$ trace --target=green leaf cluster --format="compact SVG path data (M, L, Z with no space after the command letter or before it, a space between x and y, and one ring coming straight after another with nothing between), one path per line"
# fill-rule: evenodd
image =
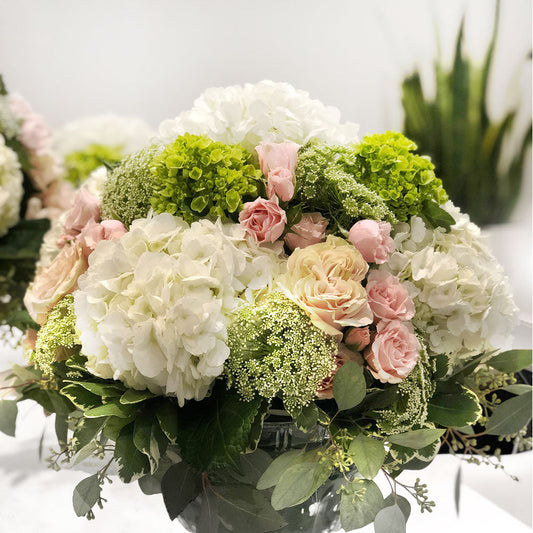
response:
M499 1L496 8L492 37L482 64L477 65L463 55L464 19L461 24L455 46L455 55L451 69L446 70L440 56L435 63L435 75L436 93L433 99L427 96L422 86L420 73L416 72L405 78L402 84L402 102L405 113L404 126L405 134L416 142L422 152L430 155L451 199L479 225L505 222L509 218L520 192L523 171L527 153L531 145L531 123L521 138L517 149L510 155L511 138L518 109L511 109L499 120L490 119L487 102L488 85L497 38L499 22Z
M77 187L88 178L92 171L105 164L112 164L119 163L124 156L122 146L111 146L94 143L92 143L81 150L72 152L66 155L64 159L65 173L64 178Z
M197 219L206 217L228 219L236 221L244 201L254 199L258 196L261 173L254 165L252 156L240 145L228 145L213 141L205 136L185 134L170 144L154 159L152 167L153 183L153 194L151 203L156 213L168 212L174 215L180 216L190 223Z

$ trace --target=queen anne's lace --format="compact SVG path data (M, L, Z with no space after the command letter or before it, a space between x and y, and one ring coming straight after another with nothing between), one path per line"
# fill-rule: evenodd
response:
M162 121L159 130L160 141L167 144L186 132L201 135L206 135L213 140L229 144L241 143L250 153L255 153L255 148L261 141L270 142L292 141L302 145L314 138L333 144L343 144L357 140L358 125L351 123L340 124L340 113L337 109L310 98L309 93L297 89L286 83L275 83L271 81L263 81L259 83L209 89L196 99L192 108L180 114L176 119Z
M17 156L14 151L5 145L4 137L0 134L0 237L6 234L10 227L14 226L18 222L19 218L20 205L23 194L23 177Z
M224 364L229 354L226 326L228 314L246 300L252 300L259 290L272 289L273 279L278 276L282 267L281 247L260 247L247 239L240 225L224 225L203 220L189 225L181 219L166 213L151 218L134 220L129 232L118 241L102 241L91 255L89 270L79 280L79 289L74 296L77 325L81 332L82 351L88 358L87 369L97 376L122 380L130 387L176 396L181 406L188 399L200 400L205 397L213 380L222 373Z

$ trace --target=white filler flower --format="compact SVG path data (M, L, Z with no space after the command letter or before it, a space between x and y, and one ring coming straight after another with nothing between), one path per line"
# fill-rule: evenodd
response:
M97 376L122 380L130 387L176 396L181 406L188 399L200 400L205 397L214 379L222 373L224 363L229 354L226 338L227 315L254 292L271 288L284 263L280 256L282 247L259 247L247 238L240 225L215 223L204 220L189 225L181 219L166 213L151 218L134 220L129 232L117 241L101 241L90 257L88 271L79 278L79 289L74 295L77 325L81 333L82 351L88 358L87 369Z
M23 177L17 156L13 150L6 146L4 137L0 134L0 237L6 234L10 228L18 222L21 201L23 196Z
M428 229L420 217L412 217L409 224L398 224L395 229L396 250L381 268L390 271L404 281L415 304L416 312L412 321L426 341L432 354L448 354L453 365L460 359L492 349L493 345L499 345L517 323L517 311L508 279L504 276L503 269L485 244L476 225L449 201L444 207L454 218L456 223L447 234L442 228Z
M229 144L241 143L248 152L255 154L255 148L261 141L272 142L292 141L303 145L313 137L331 144L344 144L357 141L358 125L349 122L340 124L340 111L334 107L326 106L318 100L310 98L309 93L296 89L289 84L264 81L260 83L209 89L196 99L192 108L180 114L176 119L162 121L158 134L162 143L172 142L175 138L187 132L200 135L206 135L213 140Z

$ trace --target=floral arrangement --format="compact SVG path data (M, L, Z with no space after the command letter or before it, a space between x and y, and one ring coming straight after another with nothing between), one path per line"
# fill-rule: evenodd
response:
M27 101L17 93L8 93L0 75L0 324L18 328L23 331L34 323L26 312L22 301L27 285L34 276L35 264L39 256L39 250L43 236L50 226L50 220L56 219L70 204L75 189L61 179L61 170L58 159L52 148L52 133L43 116L35 112Z
M99 456L102 468L76 485L72 501L77 515L94 518L94 507L103 505L102 488L114 463L123 482L137 481L146 494L162 493L169 515L201 532L325 531L336 520L348 532L373 522L377 532L404 531L412 499L426 512L433 506L424 484L404 485L399 476L404 469L427 467L443 445L475 461L497 461L477 440L486 433L529 446L525 428L531 418L531 387L517 384L513 374L531 363L531 351L501 352L498 347L515 325L517 313L506 277L474 224L449 201L429 159L417 154L415 143L395 132L356 138L357 126L340 122L339 113L286 84L265 82L208 91L176 119L162 123L157 141L129 155L117 166L97 173L77 191L74 205L61 224L47 235L39 269L25 296L26 308L39 327L28 333L28 367L14 367L11 387L16 396L0 403L0 427L14 435L18 401L33 400L55 415L59 450L49 459L53 468ZM378 474L388 478L393 493L385 497L374 480ZM507 391L512 398L502 402L496 392Z

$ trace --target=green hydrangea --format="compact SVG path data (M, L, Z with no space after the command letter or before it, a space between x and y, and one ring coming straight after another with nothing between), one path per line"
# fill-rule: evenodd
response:
M323 143L314 141L307 144L299 150L298 163L296 171L296 199L306 206L306 210L320 212L327 218L336 223L343 229L348 230L357 220L365 218L395 222L396 218L380 195L355 179L353 175L343 169L338 163L339 157L355 149L351 146L329 146Z
M388 435L410 431L414 425L422 426L426 423L428 410L428 403L434 392L436 385L432 377L435 370L434 361L429 358L421 338L418 338L422 347L419 361L413 370L398 386L398 393L395 401L390 408L376 412L377 424L381 431Z
M51 364L56 361L60 361L68 359L72 354L75 347L80 344L79 337L76 328L76 318L73 305L74 299L72 295L67 295L57 303L48 315L46 323L40 329L37 336L36 345L31 357L37 367L41 369L44 374L52 374Z
M108 146L92 143L82 150L77 151L67 154L64 161L66 173L64 178L76 186L78 186L89 177L90 173L104 163L119 163L122 159L124 155L121 146Z
M153 191L153 179L150 171L153 159L160 149L155 145L143 149L127 156L122 161L110 174L105 184L102 203L102 218L107 219L121 220L128 228L135 219L146 217L151 206L150 201Z
M401 134L390 131L383 134L377 134L364 137L363 141L340 154L337 163L343 170L354 176L356 180L379 194L382 199L393 212L398 220L404 222L414 215L420 215L423 210L423 204L427 201L433 201L440 205L447 201L448 197L442 185L442 181L435 176L434 167L429 158L423 157L413 153L417 148L416 144Z
M303 309L280 293L271 293L258 303L243 306L238 310L234 319L228 330L228 343L230 354L225 364L225 374L228 379L228 387L234 387L244 400L249 401L257 394L270 400L277 395L283 399L285 407L289 410L300 408L311 402L321 381L330 375L336 367L334 356L337 350L337 345L334 339L324 334L320 329L313 325Z
M240 144L228 145L214 141L205 136L185 134L166 146L163 152L154 160L153 171L153 195L151 203L156 213L168 212L182 217L189 223L196 219L208 217L237 220L238 212L242 209L244 201L255 199L258 195L258 186L262 174L252 163L252 157Z

